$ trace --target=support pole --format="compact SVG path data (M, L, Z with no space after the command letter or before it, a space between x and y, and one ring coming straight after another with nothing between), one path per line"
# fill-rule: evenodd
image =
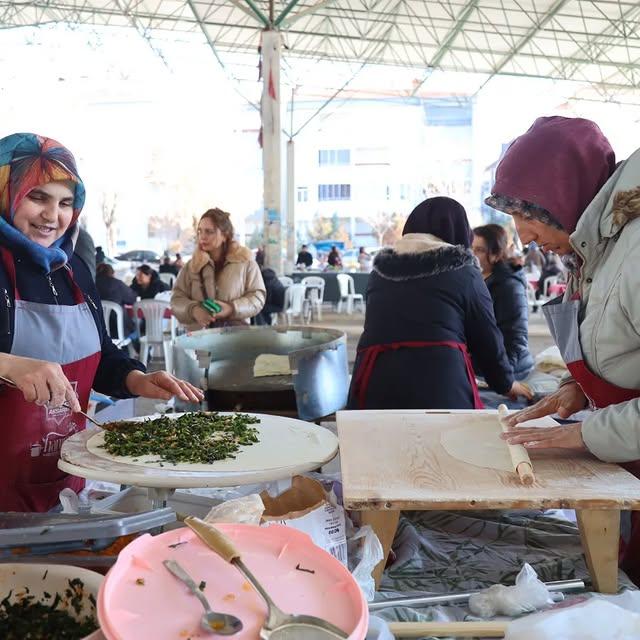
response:
M285 272L290 273L293 271L296 257L296 241L295 218L295 175L294 152L294 141L292 138L287 141L287 215L286 238L286 255Z
M265 264L273 269L278 273L282 273L281 184L281 119L280 68L281 36L277 30L264 30L262 34L262 60L263 88L261 102L264 187L264 220Z

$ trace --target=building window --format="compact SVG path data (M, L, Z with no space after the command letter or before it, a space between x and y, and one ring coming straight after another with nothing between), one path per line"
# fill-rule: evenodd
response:
M318 187L318 201L344 200L350 200L351 196L351 184L320 184Z
M324 166L335 165L344 166L350 164L350 149L329 149L327 150L318 150L318 160L319 166Z
M308 202L308 188L306 187L298 187L297 190L297 202L301 203L302 202Z

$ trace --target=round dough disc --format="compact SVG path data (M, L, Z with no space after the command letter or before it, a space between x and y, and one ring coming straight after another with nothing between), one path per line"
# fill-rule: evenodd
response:
M288 467L302 458L323 460L331 457L337 448L336 438L329 430L294 419L263 415L259 424L251 425L258 429L259 442L249 446L242 446L234 457L208 464L178 463L162 462L163 468L174 471L209 472L249 472ZM104 431L99 431L88 440L86 445L89 452L103 459L149 468L159 468L158 456L117 456L110 454L101 446L104 442Z
M506 442L500 439L501 428L496 417L490 416L489 420L479 421L474 424L441 432L441 444L448 454L460 461L480 467L494 469L502 471L514 471L512 460Z

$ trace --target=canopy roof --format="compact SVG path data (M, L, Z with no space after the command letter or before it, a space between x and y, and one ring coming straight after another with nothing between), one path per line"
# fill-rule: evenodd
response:
M154 39L191 33L205 39L222 63L228 52L256 53L262 29L276 27L282 31L286 59L306 59L403 66L417 69L407 93L416 93L435 70L482 73L476 91L495 75L538 77L585 82L610 96L634 92L640 86L640 4L635 0L357 0L293 0L289 2L257 0L30 0L15 2L0 1L0 23L4 28L58 22L134 27L154 47Z

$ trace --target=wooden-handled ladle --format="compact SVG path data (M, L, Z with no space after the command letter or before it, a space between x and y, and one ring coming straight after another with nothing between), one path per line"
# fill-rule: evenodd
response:
M189 516L183 521L200 539L224 560L237 568L265 601L267 605L267 616L259 633L261 640L336 640L348 638L348 634L328 621L314 616L306 615L294 615L283 612L273 601L270 596L242 561L240 552L229 538L218 529L195 517Z

